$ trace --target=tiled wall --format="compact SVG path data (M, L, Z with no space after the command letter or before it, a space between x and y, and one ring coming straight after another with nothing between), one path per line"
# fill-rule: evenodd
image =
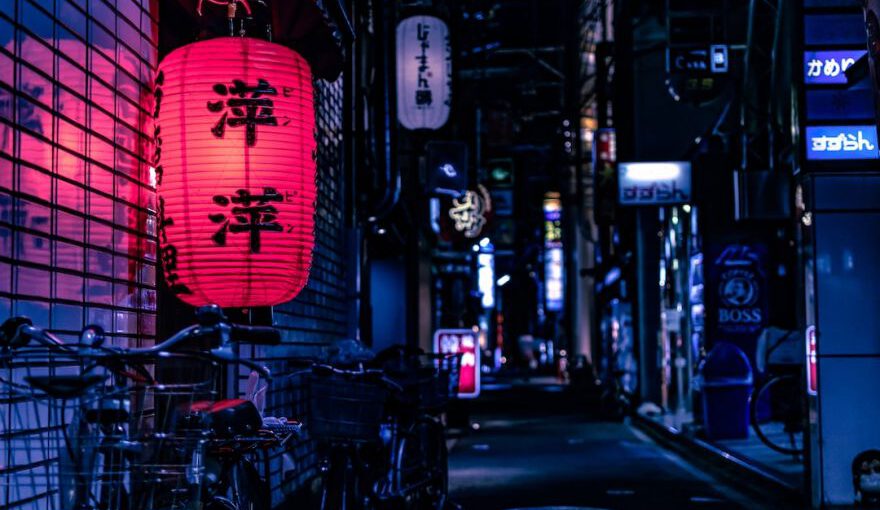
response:
M148 87L157 60L157 11L149 0L0 0L0 322L11 315L27 315L38 325L51 328L69 339L88 323L102 325L116 344L132 346L152 342L156 330L156 251L154 191L146 162ZM42 510L54 507L46 488L20 483L21 476L45 461L38 453L16 458L0 457L0 508ZM39 416L18 414L9 403L0 403L5 408L3 430L28 430L33 437L41 437L48 422ZM4 436L1 440L8 448L12 441Z

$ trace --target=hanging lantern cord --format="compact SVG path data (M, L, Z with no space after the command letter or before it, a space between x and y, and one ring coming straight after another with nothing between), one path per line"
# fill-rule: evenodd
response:
M210 3L216 5L227 5L227 17L234 18L236 14L237 4L241 3L249 17L252 13L248 0L206 0ZM203 15L203 5L205 0L199 0L197 7L197 12L200 16Z
M243 37L247 35L247 28L250 24L246 20L256 21L257 26L264 25L264 35L266 40L272 41L272 37L271 12L268 4L268 0L255 0L257 4L257 17L254 16L254 11L251 6L249 0L207 0L208 3L220 6L226 6L226 17L228 21L228 36L239 36ZM239 26L237 31L235 22L239 12L238 8L240 3L244 10L244 19L239 19ZM203 16L203 6L206 0L199 0L197 6L197 12L199 16Z

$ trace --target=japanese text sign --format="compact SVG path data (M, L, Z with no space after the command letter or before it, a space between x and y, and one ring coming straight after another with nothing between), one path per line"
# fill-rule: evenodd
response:
M205 40L173 50L161 63L155 82L155 123L152 162L158 193L158 233L164 278L171 291L184 301L197 306L212 303L225 307L273 306L294 298L307 283L314 241L315 157L314 96L311 71L304 58L287 47L256 39L232 37Z
M807 151L806 156L808 160L839 160L878 159L879 155L878 150L877 127L872 125L845 125L841 126L806 126Z
M834 51L805 51L803 60L805 84L815 85L828 84L843 84L847 83L845 71L867 53L865 50L836 50Z
M689 162L633 162L618 164L619 200L620 205L663 205L688 203L691 199L691 166Z
M448 122L451 104L452 59L448 25L444 21L434 16L419 15L407 18L400 22L396 29L397 59L397 104L398 120L406 129L438 129Z

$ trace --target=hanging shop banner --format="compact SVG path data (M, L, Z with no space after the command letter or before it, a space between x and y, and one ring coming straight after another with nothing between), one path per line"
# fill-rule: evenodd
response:
M462 142L449 142L433 141L426 144L426 186L428 195L437 195L444 194L458 196L466 190L469 181L468 166L468 149L466 144Z
M763 244L734 244L710 245L706 253L706 260L710 262L707 268L708 274L704 295L707 317L710 323L709 339L713 344L718 341L726 341L734 343L745 352L753 363L758 337L767 325L768 313L768 283L766 274L767 250Z
M314 242L314 205L316 200L314 95L310 67L303 57L287 47L257 39L238 37L221 37L193 43L171 52L161 63L155 82L155 150L152 161L158 188L158 231L165 281L179 298L192 305L218 304L222 307L274 306L294 298L307 283Z
M807 154L807 160L849 160L876 159L880 158L878 147L877 127L873 125L845 125L841 126L806 126Z
M451 104L452 58L448 26L442 19L432 16L420 15L407 18L399 23L396 30L397 88L397 101L398 121L406 128L411 130L422 129L436 130L445 125L449 117Z
M480 392L480 353L478 345L478 333L472 330L464 329L440 329L434 333L434 351L441 354L461 354L458 393L458 398L476 398Z
M683 204L691 201L691 162L631 162L618 164L619 201L620 205L637 206Z

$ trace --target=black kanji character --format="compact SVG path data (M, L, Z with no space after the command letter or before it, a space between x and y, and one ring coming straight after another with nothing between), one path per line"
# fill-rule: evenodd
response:
M417 90L415 94L415 102L417 106L429 106L433 103L432 92L429 88L426 90Z
M174 245L167 245L162 247L160 254L166 281L171 292L176 295L183 294L192 294L192 291L184 284L179 281L180 278L176 271L177 267L177 261L178 251Z
M213 91L222 96L232 96L228 99L207 103L208 110L215 113L223 112L220 119L211 130L215 137L220 138L224 136L226 126L233 127L246 126L246 140L248 147L256 144L256 125L273 126L278 126L277 119L274 115L274 101L262 96L277 96L277 91L265 80L259 78L257 86L247 86L243 80L233 80L233 87L228 87L224 84L214 84ZM224 106L229 109L224 112Z
M282 225L277 221L278 211L270 202L283 202L285 198L272 187L264 187L262 195L254 195L243 189L236 190L236 196L228 197L221 195L214 195L213 200L217 206L226 207L231 203L235 205L231 210L231 219L227 218L225 213L210 214L209 218L212 222L221 224L221 228L211 237L217 246L226 246L227 232L236 233L248 232L250 236L250 252L259 254L261 246L261 231L280 232L284 230Z

